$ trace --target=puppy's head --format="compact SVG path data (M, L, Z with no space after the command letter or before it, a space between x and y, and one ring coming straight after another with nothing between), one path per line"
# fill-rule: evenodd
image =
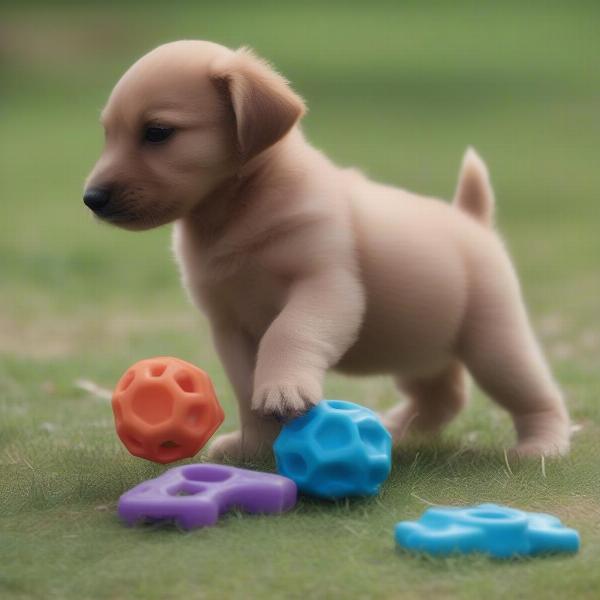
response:
M288 87L286 80L246 49L232 51L220 45L199 41L180 41L161 46L144 56L125 73L112 91L101 118L105 131L105 144L102 154L85 183L84 202L99 218L124 228L136 230L152 228L183 217L208 198L219 186L236 177L244 165L285 136L304 113L303 101Z

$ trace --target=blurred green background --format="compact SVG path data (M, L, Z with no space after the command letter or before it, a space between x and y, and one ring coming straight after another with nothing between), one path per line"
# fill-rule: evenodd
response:
M596 460L599 450L600 396L600 4L596 2L201 2L24 2L0 5L0 327L0 596L20 598L172 598L189 593L193 598L324 597L499 597L597 598L600 584L600 470ZM183 536L168 528L130 531L119 526L113 511L121 491L161 470L128 456L116 440L108 401L89 384L109 390L129 364L148 355L173 354L197 363L211 373L227 414L224 430L236 427L235 401L208 338L206 325L183 295L170 253L168 228L136 235L94 223L81 202L82 183L102 148L99 113L115 81L136 58L160 43L181 38L208 39L233 47L247 44L274 63L309 103L304 125L308 138L342 165L357 165L374 178L428 194L451 198L464 148L473 144L488 162L498 199L499 225L515 259L537 329L568 398L576 427L572 457L559 462L506 465L502 450L512 442L509 419L479 394L438 445L408 445L399 451L395 471L379 500L332 505L303 500L296 511L281 519L230 517L216 529ZM498 564L482 558L435 561L395 555L390 537L394 521L417 516L425 501L444 504L492 500L556 513L583 529L584 551L576 558ZM391 382L378 378L353 380L332 375L326 393L380 408L396 402Z

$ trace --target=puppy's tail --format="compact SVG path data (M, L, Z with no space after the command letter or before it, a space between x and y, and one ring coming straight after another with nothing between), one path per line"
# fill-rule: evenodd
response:
M464 156L453 204L459 209L467 213L482 224L491 227L493 223L495 200L486 165L473 148L469 147Z

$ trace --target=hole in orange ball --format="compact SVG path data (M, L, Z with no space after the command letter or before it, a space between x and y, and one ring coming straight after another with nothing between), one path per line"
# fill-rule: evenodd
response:
M176 448L180 447L180 444L176 443L177 442L171 440L167 440L167 441L161 443L160 446L163 448Z
M153 377L160 377L165 371L167 367L166 365L162 364L155 364L150 367L150 375Z
M182 459L183 458L191 456L191 452L182 445L172 440L166 440L157 447L156 458L161 462L167 463Z
M131 370L132 371L129 371L123 376L120 387L120 391L125 391L130 385L135 377L135 371Z
M188 424L192 426L196 426L200 424L202 420L202 416L203 408L202 406L194 406L190 408L186 416L186 420Z
M173 441L174 440L166 440L168 441L162 443L160 446L162 448L179 448L179 444L178 443Z
M148 384L137 389L131 405L133 410L140 419L151 425L157 424L166 421L171 417L173 409L173 399L169 393L162 386L155 384Z
M178 372L175 376L175 380L179 386L184 392L191 393L195 392L195 387L194 382L192 378L188 373L182 372Z

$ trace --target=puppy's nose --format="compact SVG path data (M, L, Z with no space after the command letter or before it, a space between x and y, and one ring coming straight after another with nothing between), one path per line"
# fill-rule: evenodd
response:
M108 204L111 194L110 188L89 188L84 193L83 199L85 204L93 211L95 212L101 209Z

